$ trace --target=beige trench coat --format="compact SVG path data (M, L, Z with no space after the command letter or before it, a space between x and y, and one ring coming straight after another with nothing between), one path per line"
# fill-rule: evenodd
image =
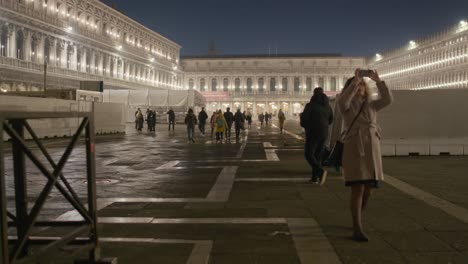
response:
M384 180L384 176L382 163L380 142L381 138L381 130L377 123L377 112L381 110L392 103L393 97L390 91L384 82L377 82L380 98L374 101L365 102L362 112L359 116L348 135L344 139L343 166L343 173L346 182L360 181L365 180L376 180L380 181ZM343 117L345 128L348 128L358 113L365 99L355 96L358 90L353 84L351 86L343 90L338 99L338 103L339 109Z

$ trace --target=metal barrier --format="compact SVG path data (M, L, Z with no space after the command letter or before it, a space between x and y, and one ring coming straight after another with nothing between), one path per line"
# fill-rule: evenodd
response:
M50 258L50 253L57 249L72 244L80 245L75 248L89 251L88 258L83 263L106 263L100 260L100 251L97 226L97 209L95 171L95 157L94 122L93 113L80 113L76 112L58 113L52 113L0 112L0 119L0 236L0 263L9 264L30 261L37 263L45 263L44 258ZM58 118L74 118L81 119L81 123L57 164L54 161L29 124L27 120L36 119L55 119ZM62 171L84 130L85 136L86 152L87 208L80 200L78 196L62 173ZM38 216L54 186L83 218L83 221L66 222L62 221L38 221ZM26 157L37 167L47 180L47 183L34 203L33 207L28 212L27 182L26 178L27 174L25 165ZM11 144L14 180L16 215L7 210L7 202L5 180L5 143L3 139L6 134L11 137ZM64 226L73 228L72 232L62 237L52 241L45 241L31 237L33 227L51 227ZM53 170L52 172L41 161L26 143L24 136L25 129L31 136L33 141L47 160ZM16 228L17 237L8 237L8 228ZM30 247L38 245L33 254L30 254ZM84 235L85 239L77 238Z

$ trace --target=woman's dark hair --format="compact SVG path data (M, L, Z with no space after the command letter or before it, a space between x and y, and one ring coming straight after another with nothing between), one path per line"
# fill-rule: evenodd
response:
M188 113L193 113L193 109L190 108L188 111Z
M351 84L355 78L356 77L352 77L348 79L345 84L343 88L343 90L347 88L347 87L351 85Z

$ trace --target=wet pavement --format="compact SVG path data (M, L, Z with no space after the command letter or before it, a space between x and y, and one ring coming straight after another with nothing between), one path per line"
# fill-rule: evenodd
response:
M372 198L364 217L365 228L372 241L358 244L350 239L352 233L349 206L349 192L339 174L332 170L325 186L309 185L310 169L303 158L301 129L297 123L289 120L286 124L287 134L282 135L276 126L264 127L255 126L242 134L240 141L217 143L208 136L204 137L196 133L196 143L187 143L185 128L181 125L176 126L176 132L168 133L166 125L158 124L156 133L147 132L137 133L129 126L127 135L101 136L97 138L96 151L97 184L101 241L104 257L119 257L119 263L367 263L468 263L468 157L418 157L384 158L384 164L387 180ZM81 198L86 197L85 164L84 147L78 147L63 172ZM56 219L79 220L79 216L57 191L52 191L40 219ZM28 161L28 193L31 205L45 184L43 177ZM13 209L13 189L11 157L6 156L8 208ZM57 160L63 152L64 140L45 142L53 157ZM42 229L35 232L35 236L49 237L62 236L64 229ZM72 263L71 259L57 255L55 263Z

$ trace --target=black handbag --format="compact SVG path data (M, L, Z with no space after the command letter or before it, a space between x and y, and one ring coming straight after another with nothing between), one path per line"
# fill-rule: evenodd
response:
M342 162L344 147L343 139L348 135L357 120L359 116L362 112L366 101L364 101L358 113L352 122L349 128L341 134L340 139L337 140L330 153L330 154L324 163L325 166L329 166L333 167L338 168L342 166Z

